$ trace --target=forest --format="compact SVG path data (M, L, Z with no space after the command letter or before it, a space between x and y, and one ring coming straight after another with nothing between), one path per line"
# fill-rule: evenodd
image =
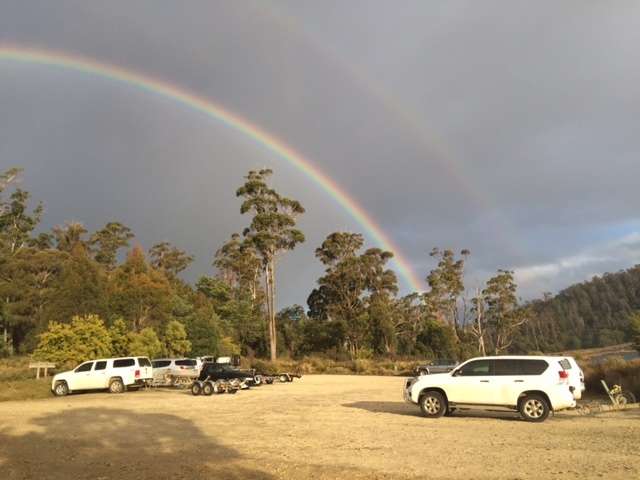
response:
M315 250L315 260L323 265L324 272L308 295L307 306L293 305L276 311L275 298L278 260L306 240L296 221L305 211L299 201L287 197L270 187L271 170L249 171L236 190L239 214L248 218L244 231L235 233L211 255L212 274L199 278L193 285L180 278L195 258L169 242L159 242L145 250L136 242L133 230L115 219L91 233L80 222L67 222L46 232L39 229L45 206L33 203L30 192L22 188L24 173L17 167L0 173L0 356L27 354L52 361L71 362L94 356L123 355L201 355L232 354L271 359L321 355L336 359L391 358L463 359L476 354L548 351L606 345L630 340L640 328L640 265L623 272L601 276L539 300L524 302L518 297L513 271L501 269L480 288L472 292L465 287L464 268L470 250L432 249L433 270L424 273L428 290L400 296L396 274L387 266L394 254L365 244L362 233L332 232Z

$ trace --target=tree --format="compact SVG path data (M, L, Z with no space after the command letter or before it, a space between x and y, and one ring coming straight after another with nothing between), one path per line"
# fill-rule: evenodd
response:
M41 202L29 213L28 205L30 197L30 193L18 188L14 190L6 202L2 197L2 193L10 184L16 180L22 170L15 168L7 171L0 175L0 246L6 249L11 254L26 246L30 236L40 221L44 210Z
M433 317L442 322L448 323L453 326L458 335L462 329L461 321L464 315L460 311L460 306L464 289L464 266L465 258L471 253L465 249L460 252L461 258L456 260L453 250L448 249L442 250L434 248L429 256L439 259L437 267L430 272L426 279L430 289L423 298Z
M111 338L108 331L100 317L96 315L74 316L70 324L64 324L56 322L51 322L47 330L41 334L37 349L34 353L35 358L46 360L61 364L76 364L90 359L107 357L111 355Z
M487 281L486 287L482 292L482 298L485 304L484 313L492 341L493 350L496 355L508 349L512 344L516 330L527 321L527 312L518 306L518 301L516 296L517 286L514 281L513 272L508 270L498 270L497 274Z
M100 230L94 233L89 240L89 244L93 250L95 260L110 270L114 268L116 264L118 249L129 247L129 242L134 236L130 228L118 222L109 222Z
M172 357L177 356L185 356L191 349L191 343L187 338L187 333L184 325L176 320L172 320L167 325L165 329L164 342L167 355Z
M129 355L130 348L129 347L129 338L128 336L129 330L125 322L122 318L118 318L113 323L109 329L112 345L112 354L116 356L125 356Z
M300 202L282 196L268 185L267 181L273 172L269 168L258 171L250 171L245 178L246 182L237 190L236 195L244 199L241 206L241 214L252 212L253 216L250 226L244 230L244 236L255 250L261 260L265 284L265 303L268 320L270 355L272 361L276 361L277 353L277 340L275 306L275 272L278 255L286 251L294 249L296 245L304 241L305 237L301 230L296 228L296 217L305 212Z
M154 268L162 270L171 278L175 277L189 266L193 262L194 257L181 250L167 242L162 242L154 245L149 251L150 263Z
M200 295L196 302L194 312L186 321L186 327L189 341L191 342L191 355L196 356L214 355L218 354L221 334L220 329L220 320L210 303Z
M229 241L216 251L214 259L213 266L218 269L220 277L231 287L240 291L249 290L253 299L257 299L259 292L259 281L261 270L261 262L251 241L247 240L243 240L239 234L233 233Z
M135 332L150 326L161 328L172 318L172 300L174 293L172 286L162 271L151 268L147 263L141 247L134 247L123 264L116 268L109 279L109 297L110 309L112 313L123 318Z
M319 287L313 290L309 297L310 317L341 323L349 353L356 358L370 336L372 330L371 323L373 318L377 326L385 350L390 350L393 341L388 335L389 314L393 296L397 291L397 279L393 272L385 268L387 261L392 258L392 254L378 249L369 249L359 256L358 252L365 242L361 234L342 232L336 232L329 235L316 251L316 256L326 267L325 274L318 281Z
M83 224L79 222L72 221L70 222L65 222L65 226L57 226L53 227L52 231L56 244L56 248L61 251L70 252L79 245L84 249L86 249L86 242L84 238L87 231Z
M162 354L163 346L154 329L150 327L146 327L139 332L130 332L128 336L129 346L129 355L142 356L146 356L150 358L155 358Z

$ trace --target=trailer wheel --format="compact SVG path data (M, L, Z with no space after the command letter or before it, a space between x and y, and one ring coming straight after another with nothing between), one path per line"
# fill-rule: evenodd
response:
M201 394L202 392L202 386L200 382L194 382L191 387L191 393L195 396L197 396Z
M202 388L202 394L206 396L211 396L213 393L213 386L211 382L205 382Z
M227 392L227 393L232 394L236 394L238 390L239 389L233 388L229 388Z
M279 376L279 381L283 383L287 382L288 381L287 379L287 375L283 374Z

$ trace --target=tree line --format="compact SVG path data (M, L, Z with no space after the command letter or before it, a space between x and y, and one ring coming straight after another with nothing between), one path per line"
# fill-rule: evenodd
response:
M480 288L470 291L465 285L464 269L469 250L433 249L430 254L434 268L426 275L427 291L400 296L397 275L387 266L394 254L367 246L361 233L333 232L314 251L325 270L308 296L306 308L296 304L276 312L277 265L282 256L306 240L296 221L306 211L299 201L284 196L270 185L272 170L250 171L236 192L240 214L248 216L247 227L234 234L212 254L214 272L189 285L179 275L195 260L190 254L167 242L158 242L146 251L136 243L133 230L116 220L91 233L80 222L68 222L47 232L37 232L44 211L42 204L32 205L30 193L19 186L22 170L15 168L0 174L0 320L2 327L1 353L34 353L42 357L74 359L79 356L118 354L172 355L239 354L272 358L321 354L339 358L364 358L374 356L403 356L458 359L476 354L553 349L570 345L577 333L582 343L591 324L584 321L584 330L566 330L578 324L572 307L560 307L563 298L578 294L562 292L557 298L527 303L519 301L513 272L501 269ZM628 308L614 308L608 318L612 327L623 329L625 315L638 307L628 302ZM610 334L604 331L589 342L604 342Z

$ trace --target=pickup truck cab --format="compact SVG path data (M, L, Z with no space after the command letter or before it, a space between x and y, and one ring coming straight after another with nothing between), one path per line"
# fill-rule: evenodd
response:
M403 392L405 400L419 406L426 417L433 418L440 417L457 409L482 409L486 410L503 409L518 411L525 420L535 422L545 421L550 412L575 407L576 402L569 384L569 374L558 357L528 356L498 356L473 358L461 364L450 372L424 375L407 380Z
M84 362L72 370L59 373L53 377L51 387L53 394L57 396L63 396L73 392L85 390L107 390L112 393L121 393L130 387L141 387L151 383L153 376L153 369L148 357L124 357L117 358L100 359Z

